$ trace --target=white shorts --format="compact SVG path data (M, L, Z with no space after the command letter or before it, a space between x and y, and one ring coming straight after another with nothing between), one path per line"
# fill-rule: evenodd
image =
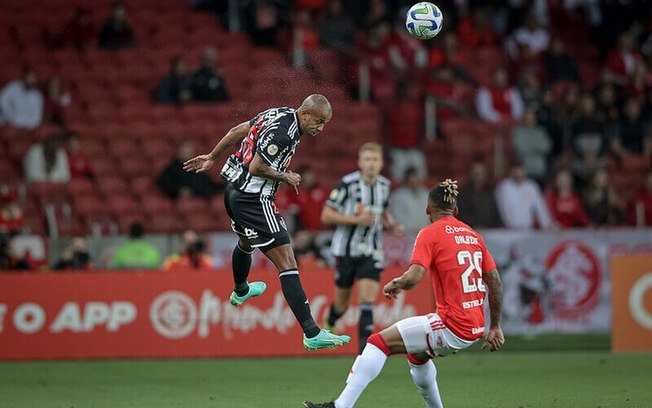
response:
M476 342L476 340L465 340L458 337L447 328L442 321L439 315L435 313L426 315L407 318L396 323L398 329L402 338L408 353L413 354L425 352L432 357L439 356L444 356L448 354L455 353L459 350L467 348Z

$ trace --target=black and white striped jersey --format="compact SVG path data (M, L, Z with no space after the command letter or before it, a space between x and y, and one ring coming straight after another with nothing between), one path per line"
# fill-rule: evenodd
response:
M382 262L383 257L382 246L382 225L383 215L388 207L391 183L387 178L379 176L375 184L371 185L364 182L361 173L357 171L344 176L337 187L332 190L326 204L344 215L358 215L361 211L370 212L376 215L376 219L373 225L369 226L349 225L338 225L333 236L331 249L334 256L372 256L378 261Z
M230 156L223 167L220 174L226 181L230 183L239 191L269 197L273 197L279 186L280 182L252 175L248 171L250 162L257 152L266 164L275 170L282 172L286 170L300 140L300 132L296 109L283 107L269 109L259 114L250 121L251 128L248 135L241 143L237 151Z

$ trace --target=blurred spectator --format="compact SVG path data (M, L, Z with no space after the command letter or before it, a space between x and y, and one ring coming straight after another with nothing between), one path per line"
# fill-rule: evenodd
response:
M390 171L393 180L401 180L408 168L414 167L421 178L426 176L426 163L424 154L420 146L420 137L423 131L424 116L421 89L416 83L408 82L398 83L396 103L389 109L388 122L388 132L389 152L391 160Z
M28 151L24 159L24 167L26 180L29 182L44 182L67 183L71 177L69 164L67 155L63 147L63 138L61 134L54 134L39 143L34 144Z
M307 166L301 166L297 171L302 176L301 183L298 187L298 194L291 188L284 189L279 192L278 204L281 208L285 208L295 220L297 227L311 231L320 231L324 228L321 222L321 216L322 208L328 197L329 191L318 183L317 175L311 167Z
M492 28L489 18L489 10L485 7L478 7L471 10L470 16L463 17L460 19L457 31L461 42L464 48L469 47L492 47L496 45L497 41L497 37Z
M164 261L162 269L169 271L194 269L200 271L214 271L213 260L209 255L205 254L205 244L202 238L193 230L185 230L181 236L180 244L181 248L179 253L168 256Z
M621 113L620 104L620 96L619 87L612 83L603 83L596 88L595 93L595 103L596 119L608 126L609 125L615 123L620 120ZM609 73L607 76L611 76Z
M468 115L475 90L470 81L465 71L449 65L441 65L443 66L428 70L423 84L429 95L435 98L437 119L441 120L457 116L464 116Z
M631 80L626 86L624 90L625 96L628 98L635 98L644 104L645 102L649 101L648 93L652 88L652 76L648 69L646 62L641 60L642 61L637 61ZM650 58L651 62L652 58Z
M96 30L88 10L82 7L77 7L75 14L65 27L63 33L63 44L66 46L70 46L80 50L91 48L95 41Z
M539 77L538 77L534 68L524 68L519 72L518 79L518 89L523 101L524 106L536 109L540 108L543 104L544 94Z
M44 108L44 120L47 122L51 122L62 125L65 125L65 111L70 106L71 100L70 94L64 91L60 76L55 75L50 77L46 83L44 93L45 93Z
M526 177L525 169L523 165L516 160L511 167L510 176L499 183L496 189L496 202L503 221L507 228L518 229L528 229L539 228L546 229L553 226L551 217L544 199L540 188L537 183Z
M627 209L627 215L630 225L645 226L652 226L652 170L647 173L644 187L640 190L634 200L629 205Z
M534 179L541 185L548 173L548 156L552 148L552 141L545 128L537 124L536 114L535 110L531 108L526 108L523 119L520 124L513 129L511 137L514 150L519 161L524 165L527 177Z
M523 49L527 47L534 55L538 55L547 50L550 44L550 36L548 31L538 23L535 14L529 13L525 19L524 25L516 29L506 41L505 46L508 53L512 59L517 60L521 56Z
M163 170L157 180L157 184L165 195L172 199L192 197L198 197L208 199L221 188L213 181L208 173L202 173L188 172L183 169L183 163L195 156L194 145L189 141L185 141L180 144L176 155L168 165Z
M309 56L311 51L316 50L319 46L319 36L315 27L311 12L308 8L298 8L293 11L292 20L291 39L287 42L289 47L289 52L291 53L293 66L298 67L305 67L309 65L310 61Z
M642 58L641 54L636 45L632 36L628 33L622 33L618 38L617 47L608 52L606 63L606 68L614 75L616 82L622 85L627 84L629 77L633 75L637 61L641 60Z
M24 224L24 213L18 201L18 194L15 189L5 185L0 186L0 233L4 232L11 235L19 233L22 229Z
M343 50L350 50L353 46L355 42L356 27L353 19L346 11L342 0L329 0L324 13L318 21L317 26L317 30L319 34L321 44L328 48Z
M374 27L378 25L379 23L387 21L388 23L391 19L387 6L386 2L383 0L369 0L365 15L363 21L362 29L369 29Z
M297 8L303 8L307 9L311 11L316 11L321 9L325 7L327 3L327 0L295 0L293 5Z
M43 119L43 111L44 101L43 96L37 86L37 77L35 72L30 68L25 68L22 78L8 83L0 92L0 126L7 124L20 128L33 129L39 126Z
M454 31L449 31L442 34L443 38L441 44L432 47L428 57L428 67L432 68L446 65L454 67L459 70L463 70L463 65L467 63L469 58L469 52L465 48L461 46L457 36Z
M580 101L579 112L579 117L572 127L572 146L574 154L573 171L578 178L583 188L597 170L603 168L606 164L606 154L608 146L603 124L596 119L595 106L595 102L593 98L590 94L585 94Z
M327 266L326 260L324 258L312 232L302 228L297 228L292 234L292 242L293 250L297 259L298 267L302 269L323 268Z
M71 242L64 250L60 259L52 266L51 270L64 271L87 271L91 269L92 265L88 250L88 246L85 238L81 237L74 237Z
M270 0L255 0L250 3L248 10L248 31L253 44L257 46L266 46L273 47L277 45L278 39L278 34L281 24L281 19L280 12Z
M569 170L562 170L557 173L553 187L548 189L545 194L548 207L555 222L561 228L588 227L591 223L584 209L581 199L574 189L572 176Z
M590 184L585 190L583 196L583 202L587 213L593 224L597 226L613 226L622 224L623 220L623 204L620 197L615 189L610 183L606 170L600 169L595 174Z
M217 64L217 52L215 48L209 47L202 52L200 67L190 76L190 89L193 101L211 103L229 101L229 96L225 81L218 69Z
M420 230L429 223L425 210L428 200L429 191L423 184L422 178L416 168L412 167L406 170L402 186L391 193L389 209L398 223L402 224L405 230L415 232Z
M190 84L190 78L187 73L187 67L185 59L181 57L176 57L171 60L170 70L166 76L162 78L157 87L156 92L156 102L163 104L182 104L187 102L191 99Z
M509 122L520 119L523 113L523 101L517 89L511 86L508 82L508 76L505 68L499 67L494 72L492 78L492 83L489 87L485 86L481 86L478 91L476 97L476 108L481 119L495 123L507 121Z
M477 161L472 164L470 178L461 188L457 200L459 211L458 218L473 228L493 228L502 227L502 223L495 200L495 195L493 186L489 183L486 166L483 162Z
M103 24L99 35L98 48L110 49L114 50L134 47L136 44L134 33L128 18L126 8L124 4L120 2L114 2L111 7L111 14Z
M640 155L642 154L648 158L652 158L652 134L648 125L644 120L642 116L642 104L636 99L632 98L627 100L621 120L611 128L611 150L619 160L624 160L627 154Z
M555 37L552 41L550 48L543 56L543 61L546 71L547 79L549 83L553 83L560 81L566 81L579 83L581 79L578 72L577 66L574 61L566 51L565 43L559 37Z
M0 272L4 271L27 270L31 269L29 263L23 258L19 257L16 253L12 244L12 240L10 234L0 231Z
M111 269L154 269L159 268L161 261L160 253L156 247L143 239L144 233L144 228L142 224L138 223L133 223L130 228L129 239L125 242L118 246L113 255L110 265Z
M67 150L68 162L72 179L83 178L90 179L94 177L90 159L83 151L80 136L76 131L70 131L67 136Z

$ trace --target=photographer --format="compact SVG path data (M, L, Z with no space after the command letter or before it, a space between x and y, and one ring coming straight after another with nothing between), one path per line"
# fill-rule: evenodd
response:
M203 240L199 237L195 231L187 230L181 235L181 252L169 256L164 260L163 269L167 271L174 270L194 269L200 271L210 271L214 270L212 258L204 253L205 247Z
M88 252L86 240L80 236L72 240L69 246L64 249L62 256L53 266L51 270L60 271L87 271L91 269L92 265L90 261L90 256Z

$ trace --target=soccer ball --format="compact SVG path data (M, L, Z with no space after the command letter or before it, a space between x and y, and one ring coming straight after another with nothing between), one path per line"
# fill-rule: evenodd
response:
M437 6L429 2L420 2L413 5L408 11L406 17L406 27L409 33L414 37L421 40L428 40L433 38L440 32L443 25L443 15Z

